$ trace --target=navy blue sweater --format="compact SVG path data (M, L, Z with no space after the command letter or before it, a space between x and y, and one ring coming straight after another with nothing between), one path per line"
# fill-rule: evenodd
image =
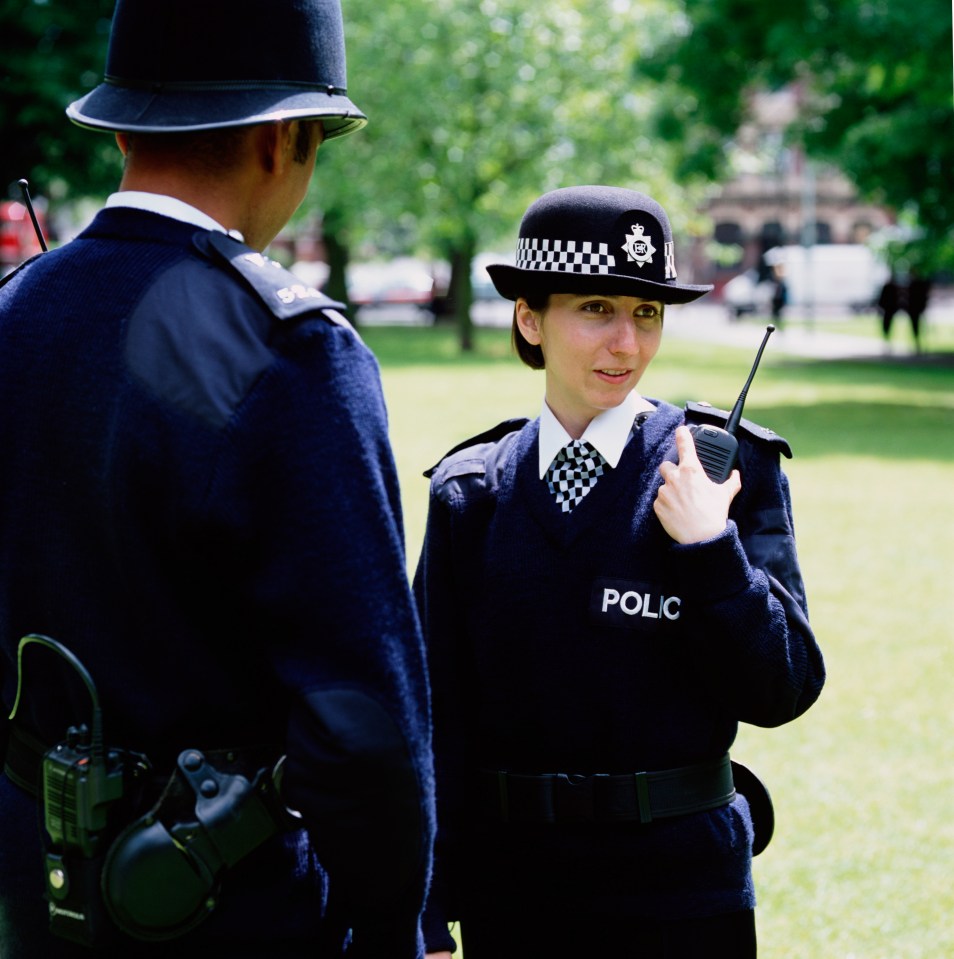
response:
M377 365L362 341L325 298L236 241L155 214L121 209L103 211L78 239L33 261L0 289L0 676L5 712L14 704L17 643L25 633L45 633L69 647L90 670L102 699L107 743L146 752L157 771L170 770L180 749L264 745L286 754L285 797L303 813L308 832L287 836L229 879L218 912L192 935L196 941L261 943L263 956L318 951L325 909L336 925L353 927L355 954L413 958L420 953L419 923L433 831L433 788L424 653L407 577L399 498ZM1 776L5 813L0 819L0 897L25 923L41 910L36 810ZM25 690L16 721L49 744L62 738L68 725L89 719L88 699L52 654L33 646L24 655ZM55 942L36 941L36 955L55 956ZM7 815L16 803L27 819Z
M674 432L684 413L655 400L657 411L635 427L617 468L609 470L571 514L562 514L537 472L537 420L499 439L456 450L433 472L427 538L414 582L431 662L438 783L439 842L426 926L429 949L450 948L445 924L482 909L517 908L529 918L598 915L668 918L703 916L753 907L750 815L743 797L722 809L643 825L493 826L473 805L473 771L482 768L524 773L623 773L672 768L716 759L731 747L740 721L771 727L794 719L815 701L825 680L822 658L809 625L794 541L787 481L778 464L783 441L746 431L741 448L742 492L735 498L727 531L708 542L684 546L670 540L653 512L661 461L674 452Z

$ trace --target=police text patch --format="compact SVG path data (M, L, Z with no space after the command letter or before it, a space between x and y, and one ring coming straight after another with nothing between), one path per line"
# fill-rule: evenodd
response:
M681 615L682 599L658 585L603 578L594 581L591 592L590 607L590 618L598 624L643 631L656 631L676 623Z

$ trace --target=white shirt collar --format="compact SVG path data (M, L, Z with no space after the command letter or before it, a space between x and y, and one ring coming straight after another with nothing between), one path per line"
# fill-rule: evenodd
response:
M633 390L619 406L600 412L588 425L581 438L591 443L614 469L618 464L638 413L652 406ZM538 443L539 453L539 473L542 480L556 455L572 439L545 402L541 411Z
M205 229L226 233L244 243L242 235L238 230L228 230L214 219L192 205L171 196L140 191L121 191L110 195L106 202L106 208L131 208L159 214Z

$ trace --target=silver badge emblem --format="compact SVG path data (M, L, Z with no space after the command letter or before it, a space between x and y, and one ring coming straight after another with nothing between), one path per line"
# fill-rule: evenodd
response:
M656 250L649 237L644 234L644 228L640 225L636 224L631 227L633 233L626 236L622 249L626 252L628 262L636 262L641 267L646 263L653 263L652 257Z

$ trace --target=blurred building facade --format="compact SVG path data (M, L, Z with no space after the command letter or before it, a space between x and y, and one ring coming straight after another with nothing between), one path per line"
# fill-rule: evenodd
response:
M789 88L777 92L757 94L752 98L749 121L741 127L729 148L728 160L734 176L715 187L702 208L714 226L709 238L697 240L692 249L694 281L714 283L718 290L731 277L754 267L763 279L769 273L763 257L770 248L789 244L842 243L864 243L875 232L891 224L894 218L889 210L860 200L851 182L839 170L807 160L802 151L785 142L785 131L798 117L799 89Z

